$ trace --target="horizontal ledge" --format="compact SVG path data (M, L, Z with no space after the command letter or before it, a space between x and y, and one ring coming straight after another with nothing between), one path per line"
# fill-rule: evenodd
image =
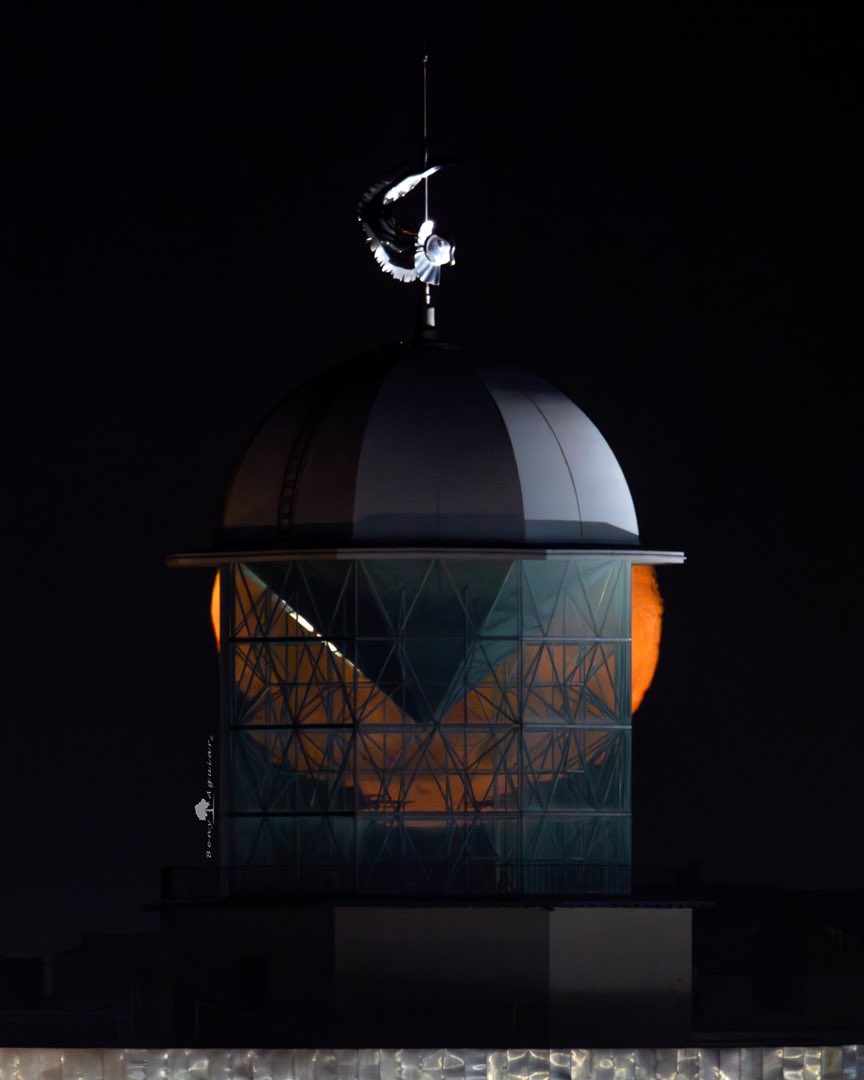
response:
M567 821L589 819L632 819L632 810L595 807L568 809L517 808L510 810L491 807L483 810L457 809L436 811L408 809L402 806L379 808L369 806L350 809L288 810L233 810L222 814L222 822L240 819L308 819L316 821L333 818L356 818L358 822L379 821L391 822L396 821L470 825L480 820L496 819L502 822ZM515 859L511 860L492 858L493 862L513 862L528 866L583 866L581 861L564 859L556 862ZM261 868L275 873L297 865L307 866L316 865L329 867L338 864L338 858L331 862L311 863L298 858L296 863L271 866L265 864ZM416 859L418 863L450 861L448 857L440 859ZM609 864L593 864L589 865L610 865L630 867L631 863ZM478 864L485 860L478 858Z
M241 563L309 561L430 559L441 558L464 560L541 560L595 557L620 560L642 565L679 565L685 562L684 552L643 550L638 548L572 548L410 547L394 547L356 548L275 549L227 551L209 551L171 554L167 559L167 566L175 568L198 567L211 567Z
M281 635L251 635L231 634L228 638L230 645L245 646L250 644L299 645L314 647L325 647L329 644L352 644L358 641L365 643L394 644L404 642L422 642L431 638L441 641L453 641L464 643L464 633L444 633L374 634L353 633L333 634L326 637L312 636L299 632L293 636ZM570 637L559 635L516 634L498 635L482 634L472 634L472 639L482 644L512 644L514 648L520 645L531 647L550 645L578 645L589 646L626 644L631 642L632 638L623 636L589 637L585 635L574 635ZM315 679L316 684L328 680Z
M541 722L506 720L495 723L486 721L468 722L387 723L365 721L361 719L354 722L308 725L301 723L245 724L230 724L227 731L251 731L292 730L301 733L359 732L373 734L396 734L420 732L424 734L441 731L445 733L452 731L474 733L483 732L490 735L513 734L521 730L529 733L544 734L563 730L574 731L602 731L612 733L631 732L632 723L563 721L557 722L545 720Z

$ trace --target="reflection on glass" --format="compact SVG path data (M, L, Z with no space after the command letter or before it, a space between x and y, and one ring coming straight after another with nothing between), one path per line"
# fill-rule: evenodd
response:
M465 559L308 561L236 566L222 571L221 600L229 605L231 634L221 654L232 689L228 710L230 863L292 871L299 890L526 892L561 891L619 891L628 887L630 780L630 565L626 560L579 556L550 560Z

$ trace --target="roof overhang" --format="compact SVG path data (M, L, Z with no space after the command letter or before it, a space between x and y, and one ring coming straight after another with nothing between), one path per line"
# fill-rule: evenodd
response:
M679 565L685 562L684 552L646 550L639 548L601 548L568 547L554 548L514 547L354 547L289 549L285 548L195 552L171 554L167 559L168 567L212 567L241 563L282 562L317 560L387 560L443 558L469 560L495 559L538 560L596 557L621 560L640 565Z

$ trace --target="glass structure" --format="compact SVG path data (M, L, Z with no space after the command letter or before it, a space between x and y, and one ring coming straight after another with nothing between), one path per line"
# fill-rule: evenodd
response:
M505 896L627 892L629 888L631 712L630 695L630 559L626 555L571 554L546 558L499 556L309 558L232 564L220 570L223 693L222 864L231 893L325 896Z

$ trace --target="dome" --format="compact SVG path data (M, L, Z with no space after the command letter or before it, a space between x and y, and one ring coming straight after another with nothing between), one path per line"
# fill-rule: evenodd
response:
M329 370L298 388L270 414L248 445L235 470L226 494L221 542L231 548L353 546L637 546L637 522L628 486L615 456L598 429L574 403L548 383L525 371L472 363L461 350L449 344L412 342L389 346Z

